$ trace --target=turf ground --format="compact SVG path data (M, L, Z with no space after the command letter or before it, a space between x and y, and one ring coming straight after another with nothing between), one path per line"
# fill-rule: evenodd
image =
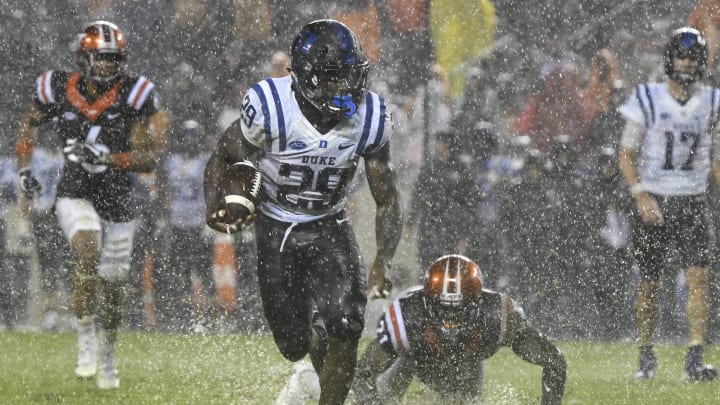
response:
M121 387L118 391L100 392L92 381L79 381L74 376L75 335L68 333L18 333L2 332L0 339L0 404L272 404L290 373L291 364L280 357L270 337L177 335L130 333L122 334L117 348L121 376ZM564 404L720 404L720 384L688 384L681 380L684 346L658 345L659 369L654 381L640 383L631 378L637 360L636 348L632 344L586 343L559 342L568 359L568 378ZM481 404L539 404L540 369L522 361L507 349L503 349L487 362L485 391ZM414 381L402 404L443 404L439 399ZM720 350L712 346L707 348L706 362L720 365Z

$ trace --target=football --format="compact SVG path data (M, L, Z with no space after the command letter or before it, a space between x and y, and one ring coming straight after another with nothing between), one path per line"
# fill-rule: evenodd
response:
M243 196L251 200L253 203L257 201L260 191L261 177L260 173L251 162L244 160L225 167L227 169L222 171L219 178L219 190L224 198L228 196L237 195Z
M232 224L242 220L239 228L235 229L228 228L228 232L235 232L246 226L251 222L255 215L261 188L261 174L253 164L246 160L244 160L225 167L225 170L221 171L218 178L217 200L225 209L221 209L224 223Z

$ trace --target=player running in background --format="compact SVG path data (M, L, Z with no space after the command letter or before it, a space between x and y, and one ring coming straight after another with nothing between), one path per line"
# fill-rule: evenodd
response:
M509 347L524 360L542 367L542 404L560 404L563 398L566 375L566 360L557 347L528 323L521 307L506 294L483 289L482 273L477 265L468 258L458 255L448 255L439 258L431 264L425 274L422 286L412 288L393 301L378 322L377 336L366 349L359 363L353 389L357 403L366 404L393 403L403 395L414 377L442 396L444 401L473 403L481 397L484 381L484 360L492 356L502 347Z
M400 202L391 163L389 142L393 129L391 116L382 97L366 89L368 62L354 33L343 24L334 20L316 20L304 26L291 45L291 76L266 79L254 85L244 97L241 116L220 138L206 169L205 186L209 226L224 232L236 232L257 214L255 225L257 239L259 283L264 311L277 346L284 357L294 362L309 354L320 379L320 404L339 404L344 402L351 385L356 364L358 341L363 329L367 287L379 296L387 296L390 288L386 273L398 244L402 226ZM377 206L375 224L377 251L368 279L346 208L347 188L362 157L370 189ZM221 173L231 167L257 166L262 174L262 196L259 200L253 195L218 195L217 191L223 183Z
M673 32L664 52L664 68L668 78L667 82L639 84L619 110L627 121L622 137L619 159L621 173L635 200L636 212L633 233L635 255L640 271L636 308L640 355L637 379L648 379L654 376L657 364L652 342L658 316L657 298L660 285L660 276L669 255L677 255L682 265L687 267L687 310L689 345L685 363L685 378L690 381L711 381L717 379L717 368L704 364L703 357L708 309L708 269L714 247L712 223L708 217L706 195L709 174L712 170L716 182L720 183L720 146L718 142L720 111L720 90L700 84L708 62L708 50L705 40L698 30L683 27Z
M84 27L83 34L78 36L77 51L78 71L69 72L48 70L37 79L35 98L20 118L17 149L20 187L26 191L36 186L37 182L29 167L36 139L36 126L53 119L58 119L57 129L64 142L65 163L58 188L56 208L58 220L76 260L73 303L78 332L78 355L75 373L80 378L89 378L97 375L97 384L102 389L118 389L120 381L115 358L115 346L121 322L123 283L128 273L135 228L134 213L131 209L131 172L152 171L156 165L151 123L159 117L153 83L144 77L129 76L126 72L126 37L116 25L105 21L95 21ZM100 314L101 332L96 336L94 316Z

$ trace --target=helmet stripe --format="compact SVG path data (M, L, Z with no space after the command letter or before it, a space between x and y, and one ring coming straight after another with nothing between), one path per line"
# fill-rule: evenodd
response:
M441 302L443 301L443 297L447 295L448 293L448 285L451 281L450 276L450 265L451 261L449 260L445 262L445 270L444 268L445 273L443 279L441 294L440 296Z
M461 265L460 261L456 260L449 260L446 262L445 275L441 297L441 302L443 296L454 295L461 295L461 284L460 280L461 276ZM453 269L450 268L451 263L455 263L455 268ZM450 287L451 283L453 286L452 291L450 291ZM451 274L451 271L454 271L454 274Z
M696 43L696 36L688 32L684 32L682 36L682 41L684 46L689 49Z
M103 38L104 42L108 43L108 42L112 43L112 42L109 30L105 25L98 25L98 29L100 33L100 36Z
M300 43L297 44L296 49L302 54L307 55L310 49L317 39L317 35L312 32L306 32L302 34L303 36Z

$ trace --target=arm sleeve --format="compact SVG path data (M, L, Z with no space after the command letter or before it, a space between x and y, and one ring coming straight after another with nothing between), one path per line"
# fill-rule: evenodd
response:
M550 340L534 328L530 326L525 317L522 309L513 301L513 307L510 318L509 343L510 348L522 359L532 364L538 365L543 368L541 390L542 388L542 405L561 404L564 392L567 365L563 354Z

